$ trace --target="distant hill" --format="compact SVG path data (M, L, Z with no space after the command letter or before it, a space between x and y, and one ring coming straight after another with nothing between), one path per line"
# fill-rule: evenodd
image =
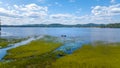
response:
M120 23L115 23L113 24L108 24L105 26L103 27L115 28L120 28Z
M2 27L97 27L101 26L101 24L99 24L90 23L88 24L80 24L70 25L58 24L34 24L22 25L2 25ZM102 26L103 25L105 24L102 24Z
M120 28L120 23L106 24L98 24L91 23L87 24L79 24L71 25L57 24L35 24L21 25L0 25L3 27L93 27L106 28Z

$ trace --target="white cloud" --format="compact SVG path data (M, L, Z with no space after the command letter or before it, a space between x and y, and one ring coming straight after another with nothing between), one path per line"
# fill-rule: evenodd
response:
M14 17L20 17L20 15L16 13L18 12L14 10L9 10L2 8L0 8L0 14L1 16Z
M11 17L9 16L14 17L14 16L17 17L31 17L29 16L33 17L31 16L35 17L33 16L38 17L47 15L48 8L46 7L39 6L35 4L30 4L28 5L23 5L17 6L19 5L14 5L14 7L11 7L14 9L10 9L0 8L0 15L3 16L7 16Z
M94 15L98 15L107 16L120 15L120 4L116 4L118 5L105 6L97 6L93 7L92 12Z
M32 3L34 4L22 5L18 5L8 6L7 8L1 7L0 8L0 17L2 18L2 22L4 22L1 24L14 24L12 25L21 24L47 24L54 23L69 24L78 24L93 23L107 23L120 22L120 18L119 20L120 14L120 4L113 5L107 6L98 6L92 7L91 14L81 16L77 15L75 15L67 13L68 14L64 13L52 14L48 14L49 12L48 7L44 6L40 6L36 4ZM77 10L80 12L81 10L82 9ZM117 19L115 18L117 15Z
M36 21L36 19L39 19L37 21L40 22L38 21L42 22L43 19L46 18L48 12L48 8L45 6L39 6L35 4L30 4L26 5L18 5L8 6L8 8L6 8L0 7L0 14L1 18L5 19L5 18L7 19L2 21L7 23L2 23L4 24L8 24L8 22L12 24L15 24L15 22L18 24L23 24L28 23L29 24L31 20L35 20ZM33 23L37 23L37 22L33 22Z
M98 6L92 7L92 12L91 10L92 15L90 15L94 18L91 18L95 21L101 22L100 21L104 23L106 22L109 23L120 22L120 18L119 21L117 18L118 18L120 17L120 4L115 4L117 5L103 6ZM118 17L116 18L116 15Z
M70 14L54 14L49 16L51 17L49 18L60 19L68 19L72 17L74 17Z
M27 4L29 5L22 6L19 8L20 10L27 11L40 11L38 10L43 11L47 12L47 7L37 6L39 5L33 4Z
M68 24L74 24L76 23L72 21L74 21L73 18L74 20L74 15L68 14L51 14L50 16L49 14L49 19L45 22L48 23L55 23Z

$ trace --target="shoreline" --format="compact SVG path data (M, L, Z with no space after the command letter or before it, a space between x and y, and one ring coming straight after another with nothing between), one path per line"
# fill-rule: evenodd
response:
M8 50L21 46L29 43L34 40L36 39L32 37L31 38L25 39L15 43L11 44L9 44L5 47L0 49L1 51L0 50L1 55L0 60L2 60L5 55L6 55ZM39 38L35 38L38 39L42 37L37 37ZM2 54L3 51L4 54ZM9 47L9 45L10 45L10 46Z

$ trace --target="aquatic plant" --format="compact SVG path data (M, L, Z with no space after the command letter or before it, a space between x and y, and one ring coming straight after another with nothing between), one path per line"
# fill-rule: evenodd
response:
M94 46L90 44L84 45L79 49L74 52L73 54L62 57L59 59L57 59L57 61L53 63L52 64L52 68L120 68L120 43L112 43L108 44L104 43L98 43L97 45L97 42L95 46Z

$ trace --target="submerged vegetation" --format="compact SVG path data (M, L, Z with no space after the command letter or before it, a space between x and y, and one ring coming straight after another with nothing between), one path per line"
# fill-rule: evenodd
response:
M57 60L56 62L52 63L52 68L120 68L120 43L115 43L107 44L99 43L97 44L96 42L94 46L89 44L87 45L83 45L82 48L81 48L73 53L74 54L68 55Z
M4 48L8 46L10 44L12 44L20 42L26 39L28 38L23 38L19 39L21 38L15 39L14 38L8 39L4 38L0 38L0 48Z

